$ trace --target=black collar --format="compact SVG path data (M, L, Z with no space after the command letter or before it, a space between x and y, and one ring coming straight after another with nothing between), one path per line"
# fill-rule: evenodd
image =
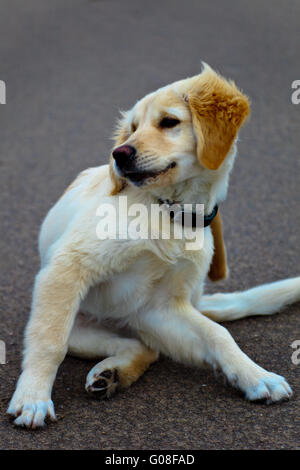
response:
M167 206L170 212L170 216L171 220L173 220L176 212L176 215L181 212L181 216L182 226L186 225L185 224L185 214L183 206L181 203L174 201L158 199L159 204ZM208 215L204 215L204 221L203 226L205 227L209 226L217 214L218 210L218 205L216 204L213 209L211 213ZM193 211L192 214L192 224L190 225L192 228L196 228L197 224L197 215L195 211ZM173 207L171 206L175 206L179 208L175 210L171 208ZM189 225L190 223L190 216L189 219Z

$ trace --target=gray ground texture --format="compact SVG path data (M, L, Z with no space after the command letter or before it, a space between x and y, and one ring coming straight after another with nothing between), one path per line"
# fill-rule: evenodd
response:
M300 237L299 184L300 107L291 103L291 82L299 78L300 5L298 0L229 0L225 1L201 0L93 0L1 0L0 29L0 78L7 83L7 105L0 105L0 185L1 189L0 286L0 339L7 343L7 365L0 365L0 449L299 449L299 366L293 365L291 343L299 337L299 303L272 317L250 318L227 325L241 348L262 366L285 376L296 393L290 402L271 406L249 403L209 371L192 369L162 358L131 388L107 401L99 402L89 398L84 389L85 376L94 363L68 358L60 367L53 395L60 421L36 433L14 428L5 411L20 370L23 330L29 314L33 281L39 265L37 238L40 224L47 211L81 169L107 162L111 146L110 135L119 110L131 107L137 98L165 84L199 72L200 60L204 60L239 84L252 100L252 118L240 135L239 154L232 177L229 195L222 208L231 274L230 279L217 285L207 284L207 291L231 291L299 274L299 241Z

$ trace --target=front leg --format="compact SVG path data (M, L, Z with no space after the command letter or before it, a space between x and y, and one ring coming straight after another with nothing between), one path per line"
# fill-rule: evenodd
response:
M269 403L289 398L292 394L292 390L283 377L267 371L252 361L237 345L228 331L222 326L205 317L188 302L174 301L163 310L158 308L145 313L140 317L136 326L143 341L150 347L170 356L177 361L199 366L204 363L208 363L215 369L220 368L232 385L240 389L249 400L265 400Z
M67 351L67 342L80 302L87 290L89 283L88 277L84 270L79 264L78 259L73 259L71 255L65 254L52 260L49 265L43 268L36 277L34 291L31 316L25 331L25 344L23 366L23 371L18 381L16 390L12 398L7 412L16 417L15 424L32 428L43 426L45 418L49 416L52 421L56 419L53 404L51 398L51 391L58 367L64 358Z

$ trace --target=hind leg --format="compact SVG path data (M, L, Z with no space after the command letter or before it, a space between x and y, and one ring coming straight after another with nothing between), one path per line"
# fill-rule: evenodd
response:
M118 388L127 388L141 376L150 365L153 362L158 359L158 353L144 346L142 342L133 338L125 338L102 327L97 324L89 324L85 325L79 320L77 320L72 331L69 341L69 354L79 357L94 359L92 358L107 357L92 368L87 377L86 382L86 390L91 393L100 398L110 397Z

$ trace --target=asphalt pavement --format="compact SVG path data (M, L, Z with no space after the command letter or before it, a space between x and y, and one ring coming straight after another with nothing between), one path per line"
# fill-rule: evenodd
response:
M67 357L59 370L53 394L59 421L36 433L14 428L5 411L20 370L23 330L29 315L33 280L39 266L37 243L39 227L47 211L81 169L106 163L110 154L112 129L120 109L128 109L144 94L168 83L199 72L202 59L228 77L232 78L252 99L252 117L241 133L238 158L232 176L228 199L222 206L226 243L231 274L228 280L215 285L207 283L208 292L244 289L261 283L299 275L300 203L299 149L300 145L300 106L291 103L291 83L300 78L299 48L300 40L300 4L298 0L183 0L25 0L0 0L0 80L5 80L7 89L6 105L0 105L0 340L6 342L8 364L0 365L0 449L299 449L300 386L299 379L300 366L292 363L292 342L300 339L299 318L300 305L295 305L272 317L245 319L226 325L242 349L263 367L285 376L295 392L292 401L271 406L246 402L239 393L226 385L210 371L188 368L163 357L132 387L109 400L100 402L90 398L84 390L85 377L94 363Z

